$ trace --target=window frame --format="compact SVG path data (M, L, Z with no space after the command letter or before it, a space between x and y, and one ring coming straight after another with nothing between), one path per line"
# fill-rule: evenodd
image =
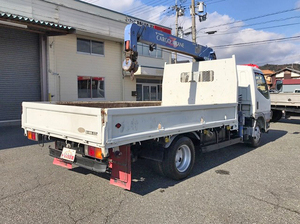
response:
M83 38L77 37L76 42L76 52L80 54L92 55L97 56L105 56L105 42L103 41L98 41L90 39ZM87 41L89 42L89 52L81 51L78 50L78 40ZM93 53L93 41L94 43L98 43L102 44L103 48L103 53Z
M262 95L263 96L267 99L270 99L269 89L265 78L263 74L256 72L255 73L255 78L256 88ZM260 84L259 85L258 80L262 80L264 82ZM263 90L258 87L262 86L266 89L264 90ZM257 79L257 77L261 77L261 79Z
M77 76L77 94L78 100L82 99L82 100L86 99L95 100L105 100L106 98L106 88L105 77L93 76ZM103 90L101 89L99 89L103 91L103 97L94 97L93 94L93 81L97 81L95 80L103 82ZM87 97L80 97L79 88L79 81L81 81L80 78L82 78L82 80L89 80L89 89L87 86ZM99 88L95 89L98 90L98 89Z
M148 57L156 59L163 59L163 53L162 48L158 47L151 52L150 50L149 52L149 46L148 44L140 43L141 42L137 43L137 49L139 56ZM155 51L155 57L154 55L153 51L154 53ZM143 52L146 51L145 53Z

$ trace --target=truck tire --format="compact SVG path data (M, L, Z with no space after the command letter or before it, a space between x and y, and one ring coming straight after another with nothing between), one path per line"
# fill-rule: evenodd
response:
M254 130L254 133L255 137L250 136L252 137L250 137L250 142L248 143L250 146L255 148L259 146L261 139L262 133L259 125L257 123Z
M178 137L180 138L174 140L171 145L166 151L164 160L161 165L162 165L162 170L164 175L172 179L179 180L184 178L188 176L193 168L195 160L195 150L193 142L187 137Z
M271 121L274 122L280 121L279 120L282 118L282 114L283 115L281 110L272 110L272 114L273 113Z

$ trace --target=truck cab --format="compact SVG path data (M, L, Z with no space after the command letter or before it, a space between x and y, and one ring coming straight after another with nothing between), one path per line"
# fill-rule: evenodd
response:
M254 129L244 129L244 135L252 136L258 135L260 131L267 132L269 127L269 124L271 117L270 97L267 84L263 74L258 68L252 66L244 65L237 65L238 81L238 91L240 107L241 110L245 119L245 126L252 126Z

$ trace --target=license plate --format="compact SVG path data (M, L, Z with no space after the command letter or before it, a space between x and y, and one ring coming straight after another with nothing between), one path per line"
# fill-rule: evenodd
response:
M73 162L75 158L76 152L76 150L67 148L64 147L61 154L60 158L63 159Z

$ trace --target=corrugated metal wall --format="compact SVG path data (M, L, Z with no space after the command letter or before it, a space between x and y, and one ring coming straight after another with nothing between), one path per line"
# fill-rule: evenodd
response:
M0 122L11 120L19 120L21 117L21 103L24 101L41 101L41 96L40 72L39 51L39 34L31 33L25 31L12 29L8 28L0 27Z

